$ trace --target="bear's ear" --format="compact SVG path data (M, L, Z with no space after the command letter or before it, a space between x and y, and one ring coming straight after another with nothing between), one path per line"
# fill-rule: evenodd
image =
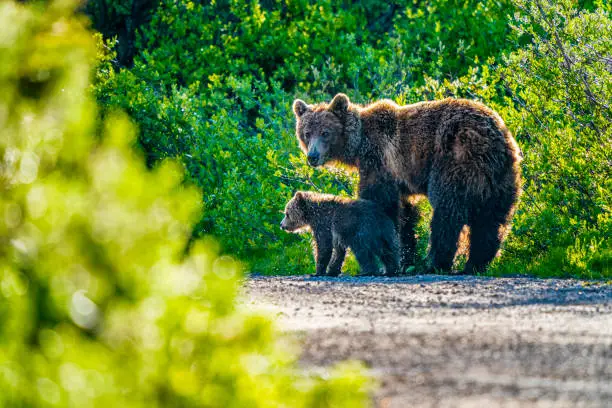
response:
M304 212L306 203L305 196L304 192L300 191L299 191L294 194L294 196L292 200L295 204L294 209L301 211L299 212Z
M333 99L329 105L328 110L334 113L338 114L342 114L346 113L349 107L350 102L348 96L342 93L338 93Z
M301 117L304 113L308 111L309 109L308 105L303 101L299 99L296 99L293 104L293 110L296 117Z

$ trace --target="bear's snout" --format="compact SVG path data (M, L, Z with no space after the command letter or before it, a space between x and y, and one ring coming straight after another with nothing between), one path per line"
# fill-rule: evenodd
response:
M319 165L320 156L319 152L315 150L312 150L308 152L307 157L307 161L310 166L315 167Z

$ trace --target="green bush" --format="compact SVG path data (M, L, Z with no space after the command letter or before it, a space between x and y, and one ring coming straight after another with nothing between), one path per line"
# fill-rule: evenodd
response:
M300 273L313 271L308 238L285 234L278 229L279 211L297 188L354 196L356 175L338 171L314 171L306 166L295 141L290 103L297 97L313 102L328 100L338 91L347 92L352 100L365 103L383 97L406 103L456 96L478 99L498 110L514 133L524 153L525 194L517 212L513 232L495 272L528 273L550 276L609 276L610 176L608 109L610 74L610 5L603 1L442 0L411 2L368 0L365 4L337 0L288 2L283 0L198 2L194 1L162 0L147 24L142 24L135 37L134 66L113 72L103 62L95 88L97 98L106 110L125 109L139 125L139 142L151 166L168 157L178 158L187 169L187 178L202 189L204 213L194 234L219 236L224 250L242 255L252 272L271 274ZM427 227L419 227L421 255L425 256ZM557 36L571 63L559 53Z
M515 220L515 237L509 243L509 251L516 260L533 259L524 265L526 271L557 276L610 277L612 273L612 214L612 104L612 23L609 6L591 12L575 9L570 1L539 0L534 2L516 1L521 10L519 34L532 38L532 43L509 56L499 75L513 102L513 110L505 111L505 116L522 141L524 154L525 191L521 208Z
M454 81L430 81L417 91L436 99L448 95L481 99L498 111L513 131L523 151L524 194L514 219L514 230L507 243L504 255L494 267L496 273L524 273L545 276L608 278L612 275L612 253L609 238L612 234L612 156L612 108L609 103L612 98L612 24L610 4L596 4L593 11L575 8L575 2L542 0L534 1L517 0L514 27L517 37L530 39L526 45L508 55L497 65L490 59L488 65L472 68L469 74Z
M184 184L182 166L175 161L164 161L150 171L132 146L136 132L122 113L109 114L103 124L96 121L96 109L87 91L95 50L93 36L83 28L83 19L72 14L76 2L57 1L45 6L5 2L0 5L0 54L0 189L0 322L0 407L74 406L99 407L117 406L248 407L293 406L300 407L365 406L369 392L359 366L343 365L334 368L326 379L302 373L295 368L295 347L279 335L269 318L246 310L235 301L241 277L241 265L228 256L219 256L213 241L193 241L186 251L194 221L200 218L200 191Z
M108 73L96 86L96 95L101 104L111 111L118 107L127 111L139 125L139 141L151 165L167 157L178 157L188 170L188 178L202 189L204 214L195 235L211 234L220 238L224 250L241 255L248 262L251 271L269 274L302 273L314 269L307 238L286 234L278 229L279 212L295 190L306 189L349 195L354 195L355 175L338 171L326 172L314 171L306 166L295 140L290 105L296 96L311 101L327 100L338 91L348 92L357 101L409 92L412 80L423 82L422 71L436 70L439 76L463 74L470 61L501 53L502 38L487 48L483 37L473 41L464 29L468 20L478 25L487 24L497 33L509 31L506 22L494 23L507 11L505 2L486 7L475 1L440 3L433 1L407 7L400 6L401 2L368 1L368 8L353 2L327 0L322 2L251 1L246 5L240 1L200 2L165 0L136 37L136 54L133 68ZM429 28L451 19L457 23L434 33ZM453 44L441 54L434 50L441 43ZM428 19L422 19L421 7L429 8ZM461 46L463 59L456 59L456 46ZM442 69L444 61L456 61Z

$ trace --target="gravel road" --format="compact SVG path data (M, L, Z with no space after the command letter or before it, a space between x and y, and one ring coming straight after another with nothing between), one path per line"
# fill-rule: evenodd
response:
M380 278L252 277L246 281L245 302L252 307L267 310L279 316L281 327L302 337L304 343L301 361L304 367L319 370L337 361L355 359L364 361L378 379L380 387L375 396L376 407L612 407L612 285L571 280L545 280L526 278L489 278L427 275L394 279Z

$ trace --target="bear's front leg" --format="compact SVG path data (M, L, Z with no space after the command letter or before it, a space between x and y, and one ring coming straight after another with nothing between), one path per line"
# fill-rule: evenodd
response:
M360 267L360 271L357 276L375 276L379 275L379 270L376 264L376 260L373 252L369 248L358 245L353 245L351 248L358 262Z
M360 177L358 194L359 198L372 201L377 204L390 219L397 225L400 220L400 193L397 183L393 180L389 174L384 172L380 174L373 172L360 169L359 174Z

